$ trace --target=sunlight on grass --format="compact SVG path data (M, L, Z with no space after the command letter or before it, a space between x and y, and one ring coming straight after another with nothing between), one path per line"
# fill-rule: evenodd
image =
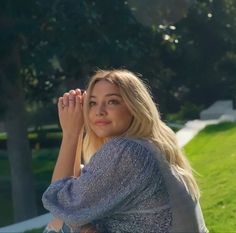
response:
M194 169L201 175L197 177L202 193L201 203L207 226L211 233L214 232L235 232L236 226L235 216L236 214L236 201L235 197L236 191L236 186L234 185L236 177L236 148L235 144L236 140L236 123L223 123L219 125L212 125L207 127L196 136L185 148L185 152L190 160Z

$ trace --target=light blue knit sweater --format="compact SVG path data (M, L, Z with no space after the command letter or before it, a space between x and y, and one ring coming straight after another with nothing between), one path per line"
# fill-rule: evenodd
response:
M123 138L114 138L104 145L92 158L89 163L82 170L80 177L68 177L55 182L50 185L43 195L42 200L45 208L49 210L54 216L61 219L67 224L71 224L76 225L76 232L79 232L79 227L90 222L102 233L120 233L124 232L141 233L196 232L207 232L199 204L194 202L186 190L183 184L179 182L171 172L168 164L154 144L146 140L142 140Z

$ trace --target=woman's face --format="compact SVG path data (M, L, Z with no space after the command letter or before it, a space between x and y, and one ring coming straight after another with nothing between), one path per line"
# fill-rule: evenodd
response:
M89 124L91 128L98 137L104 138L108 138L121 135L128 129L132 121L133 117L127 107L125 103L120 94L119 88L115 85L105 80L99 80L94 86L91 92L91 95L89 101L89 113L88 117L89 121Z

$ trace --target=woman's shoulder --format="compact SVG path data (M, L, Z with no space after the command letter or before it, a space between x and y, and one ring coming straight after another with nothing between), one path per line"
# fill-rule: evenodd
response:
M124 166L130 166L143 167L147 167L151 164L156 166L158 163L156 156L156 152L152 148L152 143L145 139L140 139L124 137L114 137L105 143L94 155L90 160L89 165L93 167L98 169L101 167L109 167L113 164Z
M114 159L115 157L119 158L123 157L127 158L131 158L138 159L136 158L142 159L147 158L148 155L149 159L151 159L150 153L151 154L153 154L152 146L151 142L145 139L141 139L124 137L116 137L111 139L106 143L104 144L98 153L101 154L112 155Z
M150 142L147 140L133 138L121 137L116 137L111 139L103 145L101 149L96 153L90 162L96 169L105 168L109 168L113 167L117 172L125 170L128 171L132 171L133 173L137 172L137 174L145 173L151 167L157 167L157 160L149 147Z
M144 150L148 150L151 149L151 143L149 140L143 139L134 138L126 137L115 137L111 139L108 142L103 145L102 149L125 149L129 150L130 148L135 149L135 148Z

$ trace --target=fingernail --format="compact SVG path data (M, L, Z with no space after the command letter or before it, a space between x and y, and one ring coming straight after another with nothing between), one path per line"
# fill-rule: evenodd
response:
M84 89L81 89L81 94L82 94L86 91Z
M70 92L69 93L73 95L77 94L76 93L75 90L70 90Z

